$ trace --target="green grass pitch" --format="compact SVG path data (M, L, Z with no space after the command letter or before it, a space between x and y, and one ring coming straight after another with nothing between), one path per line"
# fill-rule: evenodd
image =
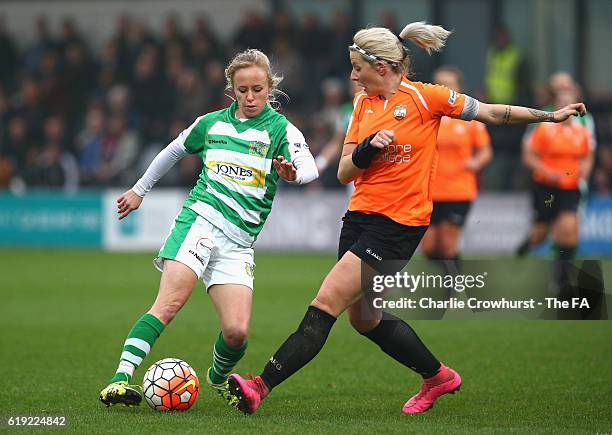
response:
M150 306L156 293L160 274L152 268L152 254L116 254L93 251L31 250L0 250L2 385L0 392L0 430L16 431L7 427L8 416L63 415L69 420L64 430L77 433L438 433L610 433L612 429L612 329L609 321L591 322L549 321L419 321L412 324L437 357L461 372L464 382L460 394L442 397L430 412L412 417L401 414L402 404L420 388L419 377L395 362L366 339L353 332L344 315L338 320L324 349L313 362L273 392L255 415L245 416L225 406L205 384L204 376L211 359L211 349L219 327L210 301L200 285L173 323L168 327L135 376L140 381L147 366L159 359L174 356L185 360L197 370L202 384L200 396L192 410L180 413L157 413L144 404L137 408L104 408L96 397L113 374L126 335L135 320ZM284 255L260 254L256 256L256 286L249 350L236 371L259 373L269 357L297 326L334 258L328 255Z

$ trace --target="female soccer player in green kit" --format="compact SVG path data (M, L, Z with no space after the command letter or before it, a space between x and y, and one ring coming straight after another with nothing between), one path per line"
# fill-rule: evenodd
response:
M207 382L229 403L234 398L228 393L227 376L246 352L248 330L251 316L254 262L253 245L270 212L279 177L291 183L304 184L316 179L318 174L314 160L301 132L271 106L281 78L273 74L267 56L258 50L250 49L236 55L225 71L228 88L235 94L236 100L227 108L201 116L157 155L140 180L117 200L120 220L140 206L145 195L176 162L188 154L202 155L204 165L196 185L183 205L155 262L156 266L162 273L158 295L152 307L134 324L125 341L118 368L109 385L101 391L99 398L106 406L115 404L138 405L142 398L140 387L131 384L133 373L150 351L155 341L189 298L197 281L202 278L219 316L221 331L214 346L212 364L207 373Z

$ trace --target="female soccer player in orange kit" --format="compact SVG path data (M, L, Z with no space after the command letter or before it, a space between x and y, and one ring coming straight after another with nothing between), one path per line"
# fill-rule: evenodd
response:
M536 127L523 148L523 161L533 172L533 196L534 224L527 239L519 249L519 255L525 255L532 246L542 243L551 231L558 262L567 262L574 258L578 241L578 231L579 227L578 208L581 199L580 184L588 180L592 166L593 145L591 139L592 135L585 126L568 118L565 122L557 124L543 124ZM556 94L555 99L555 107L561 107L576 96L576 92L569 90ZM557 263L555 278L559 286L563 285L560 268L561 264Z
M354 99L354 108L338 171L338 178L343 184L354 180L355 187L340 235L338 261L327 275L298 328L281 346L270 359L260 376L247 380L236 374L229 376L230 391L239 399L238 408L246 413L253 413L270 391L312 360L322 348L338 316L347 310L350 322L357 331L377 344L386 353L424 378L421 390L404 404L403 413L412 414L428 411L439 396L456 391L462 385L459 374L436 359L408 324L391 314L378 311L375 317L364 318L360 301L364 296L362 285L362 270L383 272L389 269L387 260L409 260L427 229L432 209L431 193L437 133L443 116L496 124L535 122L560 122L586 110L582 103L571 104L555 112L544 112L524 107L483 103L443 86L410 81L407 76L410 70L410 59L404 42L410 41L429 51L442 49L449 32L441 27L419 22L409 24L397 35L382 27L363 29L356 33L349 51L352 68L351 79L356 81L365 89Z
M421 242L422 251L431 259L442 260L447 273L454 274L458 273L458 246L464 224L472 202L477 197L477 183L476 174L492 159L492 151L489 136L484 125L476 120L468 121L446 117L442 117L437 137L438 153L438 163L432 190L433 209L428 229ZM457 67L445 66L437 69L434 75L434 82L461 93L462 73Z

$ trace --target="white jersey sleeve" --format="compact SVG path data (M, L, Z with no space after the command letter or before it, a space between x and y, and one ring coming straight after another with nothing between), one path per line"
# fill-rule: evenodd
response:
M198 124L203 116L196 119L189 127L184 130L165 148L159 153L151 163L141 178L137 182L132 189L138 196L144 197L153 187L174 165L179 160L185 156L192 153L186 148L185 144L192 131Z
M288 149L291 160L297 171L296 180L289 183L294 184L306 184L316 179L319 175L315 160L311 153L309 148L303 135L294 125L289 122L287 125L287 135Z
M173 141L156 156L143 175L131 189L139 196L144 197L152 188L174 165L180 159L189 154L184 145L184 141L179 140L181 136L179 134L179 137Z

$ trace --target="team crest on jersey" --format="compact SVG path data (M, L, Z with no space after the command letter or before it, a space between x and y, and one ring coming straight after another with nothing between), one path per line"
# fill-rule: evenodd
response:
M208 170L224 179L244 186L257 187L262 188L265 183L266 172L263 170L228 162L220 162L210 161L206 163Z
M405 105L399 105L397 106L396 106L393 113L396 120L400 120L404 118L407 114L407 106Z
M270 145L263 142L258 141L254 141L249 144L249 154L261 157L266 157L268 150L269 146Z

